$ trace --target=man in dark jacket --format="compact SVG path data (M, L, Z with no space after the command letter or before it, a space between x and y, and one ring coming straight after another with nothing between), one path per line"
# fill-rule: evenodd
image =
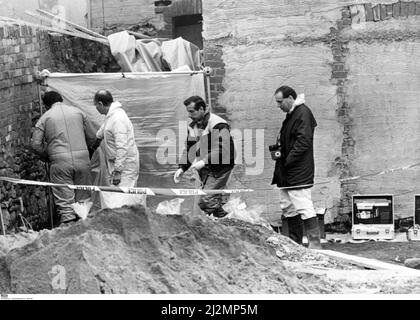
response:
M199 173L203 189L214 190L225 189L229 178L234 166L235 154L234 145L229 126L225 120L214 114L208 112L205 101L201 97L193 96L186 100L184 104L192 121L188 127L188 136L186 146L183 153L178 170L174 176L175 183L179 183L180 179L184 172L191 168L196 169ZM226 216L227 212L222 207L228 201L228 196L223 194L201 196L199 203L200 208L207 214L219 218Z
M313 143L314 131L317 124L315 119L311 111L305 104L303 95L297 96L296 91L287 86L283 86L275 91L275 99L280 109L287 114L281 128L277 144L280 148L280 156L276 161L275 170L272 183L281 188L286 188L280 190L280 203L283 214L283 227L287 236L299 243L302 243L302 219L306 230L309 243L309 248L317 249L321 249L320 238L320 231L316 214L311 197L311 188L314 182L314 164Z

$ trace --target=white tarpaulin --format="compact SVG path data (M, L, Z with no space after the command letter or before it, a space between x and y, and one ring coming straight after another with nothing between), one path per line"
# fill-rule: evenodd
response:
M174 145L179 154L180 142L183 146L184 141L179 141L179 121L188 121L188 116L182 101L193 95L198 95L205 98L204 77L201 72L193 73L160 73L98 74L68 74L52 73L48 79L49 90L55 90L64 96L65 102L80 108L92 119L99 128L104 118L96 110L93 104L93 99L96 92L101 89L108 89L113 95L115 100L120 101L132 122L134 127L136 140L140 155L140 175L138 187L158 187L165 188L174 187L172 176L177 166L173 164L162 164L157 161L157 152L164 142L156 138L158 133L161 129L169 129L176 134L177 141L170 140L165 142L165 145ZM181 132L182 135L187 133Z
M187 68L190 70L200 70L201 66L201 57L199 48L193 44L180 37L176 39L162 42L152 39L148 39L136 40L134 36L130 35L127 31L122 31L108 36L111 52L124 72L159 72L165 70L161 60L164 59L169 66L171 70L177 70L181 68Z

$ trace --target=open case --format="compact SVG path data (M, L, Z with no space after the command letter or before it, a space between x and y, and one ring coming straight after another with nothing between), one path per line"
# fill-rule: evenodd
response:
M393 196L388 194L384 195L354 195L352 198L352 238L356 240L391 240L395 238L394 217L394 205Z

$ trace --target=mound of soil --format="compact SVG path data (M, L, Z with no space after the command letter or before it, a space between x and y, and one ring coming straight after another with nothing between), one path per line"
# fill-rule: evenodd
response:
M208 293L226 294L235 293L329 293L340 292L340 285L326 281L319 275L298 274L284 265L281 260L310 261L330 266L337 264L323 255L312 253L281 236L273 234L270 230L238 221L224 220L214 221L206 217L196 216L162 216L146 211L140 207L127 207L116 210L104 210L93 217L69 226L39 233L28 238L27 245L3 245L1 260L3 264L2 272L2 286L7 288L2 292L25 294L73 293L77 294L120 293L151 294Z
M15 294L49 294L60 293L83 294L277 294L368 292L374 288L375 292L405 292L419 286L410 280L409 287L405 279L396 290L382 284L391 278L389 274L373 282L371 277L351 276L352 272L360 273L365 271L300 246L290 240L265 228L234 220L223 219L215 221L205 216L160 216L141 207L126 207L115 210L105 210L86 220L51 231L19 235L0 239L0 292Z

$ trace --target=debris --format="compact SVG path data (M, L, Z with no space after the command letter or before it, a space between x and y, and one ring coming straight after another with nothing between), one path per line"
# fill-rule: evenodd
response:
M169 201L164 201L160 203L159 204L155 212L161 215L181 215L181 205L185 200L186 199L177 198Z
M411 259L407 259L404 261L404 265L407 267L415 269L420 269L420 258L409 258Z

